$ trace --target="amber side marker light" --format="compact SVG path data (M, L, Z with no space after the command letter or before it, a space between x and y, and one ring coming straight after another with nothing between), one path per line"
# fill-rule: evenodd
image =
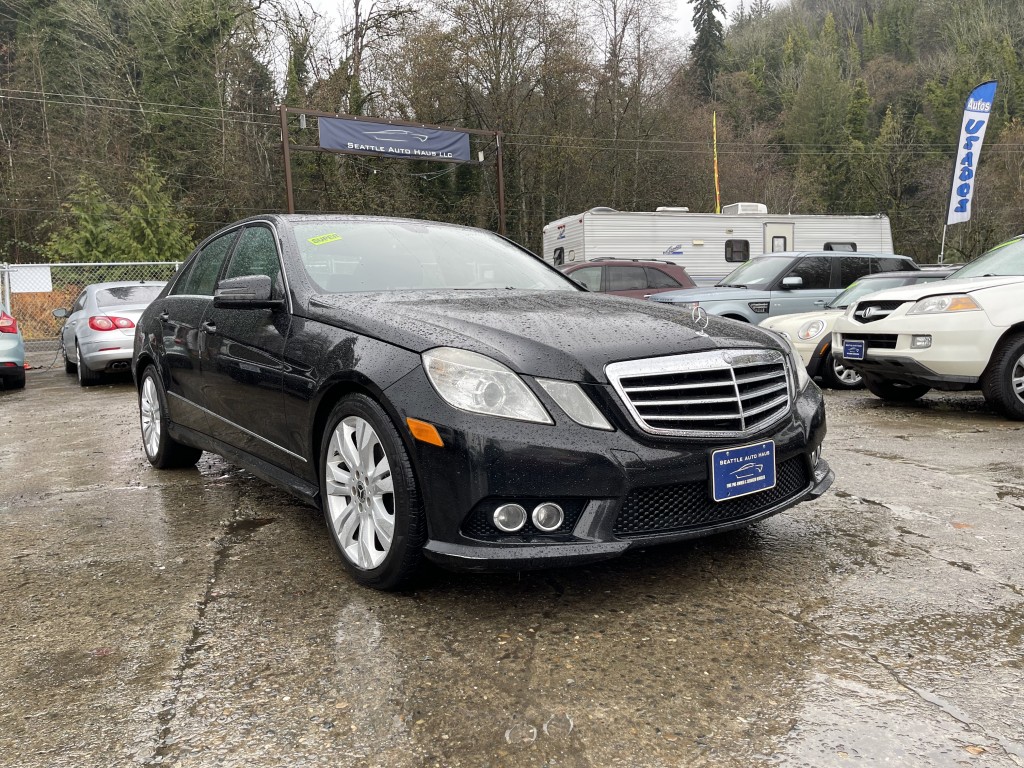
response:
M441 447L445 446L437 430L432 424L411 418L407 418L407 424L413 437L422 442Z

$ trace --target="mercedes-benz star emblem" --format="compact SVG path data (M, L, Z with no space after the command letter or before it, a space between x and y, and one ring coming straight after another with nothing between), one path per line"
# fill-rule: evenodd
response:
M691 317L693 324L701 330L705 330L709 324L709 319L706 310L699 306L694 306L691 311Z

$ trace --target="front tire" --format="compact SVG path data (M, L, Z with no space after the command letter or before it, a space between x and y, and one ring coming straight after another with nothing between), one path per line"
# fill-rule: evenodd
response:
M408 455L391 420L376 402L361 394L352 394L341 399L331 413L321 440L320 460L321 504L328 530L346 568L359 584L382 590L400 589L411 581L420 565L425 534L424 512Z
M908 403L918 399L932 389L925 385L913 385L884 380L864 379L865 385L870 392L885 401L899 403Z
M982 379L982 392L989 405L1012 420L1024 420L1024 335L1017 335L1007 339L997 347Z
M84 362L78 342L76 340L76 347L77 365L76 365L78 381L81 387L86 387L91 386L97 383L101 380L101 374L90 369Z
M75 374L77 366L68 359L66 348L62 342L61 347L61 351L63 359L65 374Z
M144 372L139 390L140 423L144 450L148 459L153 466L160 469L193 467L201 456L202 450L177 442L168 435L169 420L164 389L156 369L153 365L148 365Z
M823 362L822 377L823 381L828 387L839 390L853 390L862 388L865 384L862 376L855 370L842 364L829 352Z

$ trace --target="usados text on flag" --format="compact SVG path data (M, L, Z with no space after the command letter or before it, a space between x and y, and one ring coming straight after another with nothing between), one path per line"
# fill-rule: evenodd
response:
M976 188L977 168L985 133L989 122L997 86L997 81L990 81L977 86L966 100L962 123L946 224L966 222L971 219L971 208Z

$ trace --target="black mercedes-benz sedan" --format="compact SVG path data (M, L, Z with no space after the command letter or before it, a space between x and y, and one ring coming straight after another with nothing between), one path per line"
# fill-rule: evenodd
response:
M145 455L158 468L193 466L203 450L212 451L320 507L344 565L361 584L390 590L409 582L422 558L461 569L531 568L585 562L619 555L632 547L676 541L744 526L824 493L834 478L820 451L826 428L822 397L795 353L780 336L747 325L665 305L589 293L526 250L484 230L424 221L337 215L267 215L241 221L206 238L138 322L133 361Z

